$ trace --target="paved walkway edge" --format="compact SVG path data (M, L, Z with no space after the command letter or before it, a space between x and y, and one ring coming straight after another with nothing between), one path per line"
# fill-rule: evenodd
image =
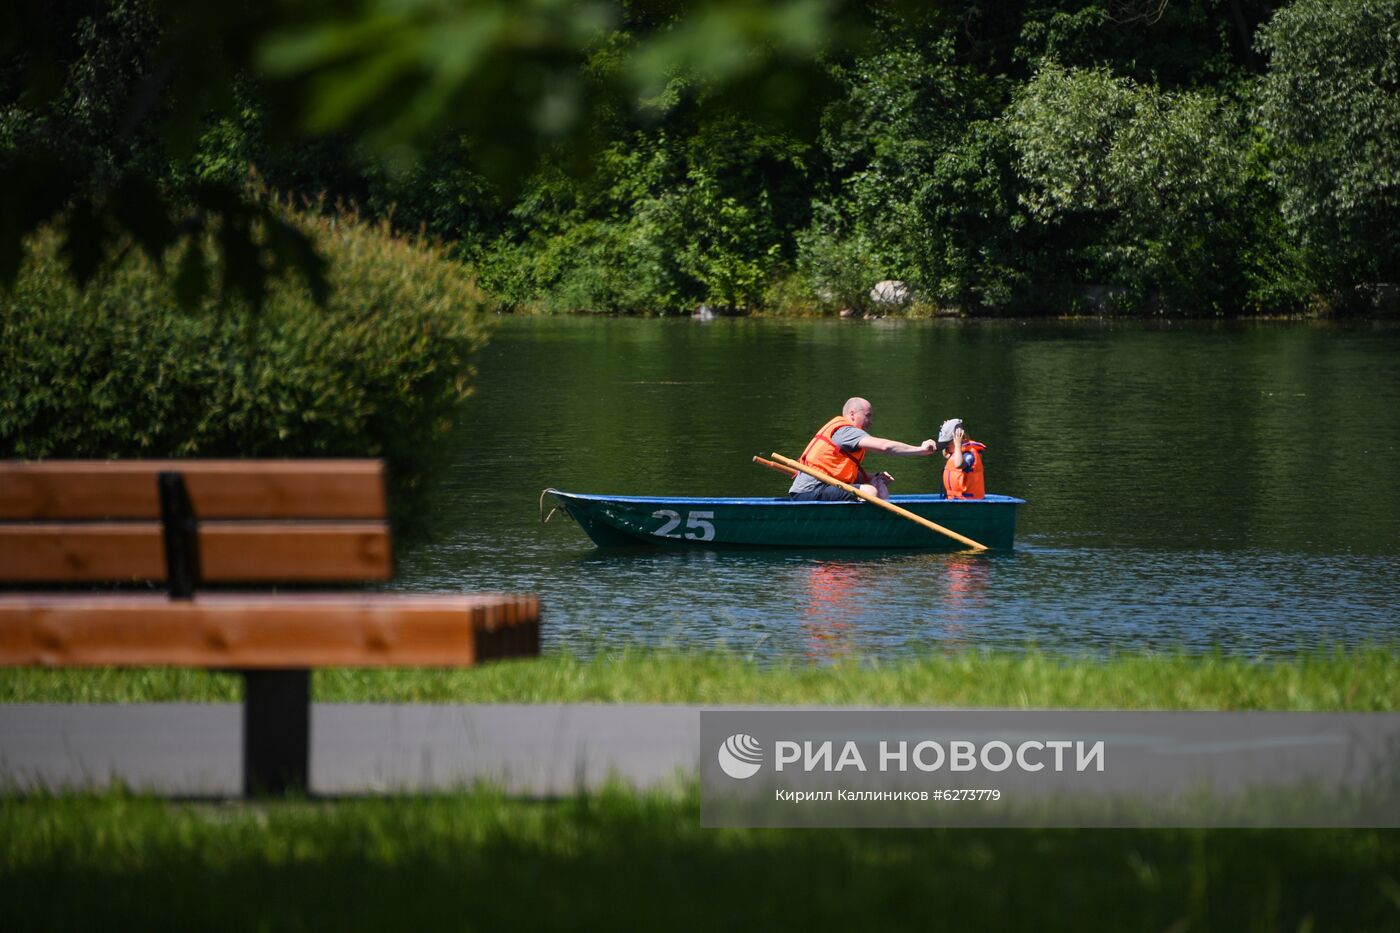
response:
M439 791L488 781L515 795L558 795L596 789L613 779L638 788L673 786L698 774L699 707L614 705L412 705L318 704L312 705L310 783L315 795ZM241 787L241 707L236 704L23 704L0 707L0 789L22 792L96 790L118 783L138 792L191 797L237 796Z

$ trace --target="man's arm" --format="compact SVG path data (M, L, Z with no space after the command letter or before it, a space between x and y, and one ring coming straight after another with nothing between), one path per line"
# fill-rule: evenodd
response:
M922 444L917 446L871 435L866 435L857 442L857 446L861 448L890 455L903 456L929 456L936 452L936 441L927 438Z

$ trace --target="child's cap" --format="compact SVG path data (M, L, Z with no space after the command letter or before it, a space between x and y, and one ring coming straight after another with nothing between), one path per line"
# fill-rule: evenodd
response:
M963 424L962 420L957 418L952 418L945 421L941 426L939 431L937 440L940 444L952 441L957 428Z

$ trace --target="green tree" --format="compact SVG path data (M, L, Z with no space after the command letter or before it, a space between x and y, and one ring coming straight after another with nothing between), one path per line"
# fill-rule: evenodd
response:
M1215 90L1168 92L1101 70L1069 70L1049 64L1019 92L1008 114L1008 125L1016 146L1018 171L1028 184L1021 198L1037 223L1066 233L1084 281L1105 283L1126 290L1121 299L1128 305L1189 313L1230 313L1245 304L1275 301L1254 278L1259 250L1286 251L1286 245L1265 241L1273 228L1268 222L1275 209L1267 193L1265 175L1248 126L1246 103L1233 94Z
M132 0L63 4L22 0L6 7L0 37L0 186L7 194L0 204L0 289L10 286L18 272L24 236L47 224L59 225L67 268L79 283L89 283L106 261L120 258L134 242L155 262L163 262L176 242L187 244L176 280L181 302L193 307L210 285L207 250L215 257L224 291L260 306L268 277L289 269L299 269L319 302L326 299L323 263L308 237L261 201L245 196L245 178L177 170L171 160L187 161L209 120L239 116L238 63L246 60L264 14L273 12L260 3L196 10L177 0Z
M704 4L635 2L368 0L347 4L298 4L276 0L214 5L186 0L124 0L109 4L54 5L41 0L18 0L0 10L0 107L18 107L17 126L62 108L60 90L74 80L73 37L88 27L99 40L111 27L114 8L150 14L157 32L136 57L139 81L111 84L125 91L111 106L124 133L151 135L170 159L187 160L205 126L239 119L238 80L249 75L264 84L268 139L275 144L299 133L349 134L392 164L412 163L435 141L465 136L478 163L506 177L526 175L532 154L552 148L587 153L601 113L636 110L680 81L687 106L736 108L768 121L813 110L821 55L849 40L851 20L836 0L716 0ZM44 146L0 144L0 257L0 287L14 282L25 235L51 222L63 229L70 269L83 282L134 238L158 262L175 242L215 245L213 260L229 286L255 306L262 300L268 275L298 267L323 301L325 276L309 239L227 183L169 184L147 173L131 170L110 183L84 158L65 158L66 136ZM182 300L192 306L204 292L203 257L181 270ZM601 49L614 48L615 65L590 81L587 66Z
M1262 61L1253 49L1255 31L1284 3L1277 0L1067 0L1063 2L1034 2L1023 4L1016 55L1021 62L1033 65L1050 60L1071 68L1109 68L1117 74L1172 89L1228 83L1262 70ZM1004 24L1001 29L1014 34L1017 24Z
M1012 86L1011 79L960 62L964 55L950 31L915 45L909 43L920 31L892 26L885 51L860 58L841 73L846 93L830 110L822 144L830 163L830 178L814 210L815 224L802 238L802 265L818 291L844 304L862 306L873 282L887 277L905 280L924 301L973 310L1021 310L1045 301L1052 256L1017 202L1018 185L1010 139L1000 118Z
M792 253L790 231L806 223L805 145L794 138L732 115L703 116L681 113L660 130L638 131L600 152L588 177L573 177L557 165L536 174L512 210L508 229L482 259L483 282L515 302L556 310L682 312L703 301L727 310L755 308L765 287Z
M1325 283L1335 286L1343 303L1356 300L1352 287L1360 283L1396 280L1400 262L1400 0L1301 0L1280 11L1261 33L1260 48L1269 55L1269 71L1261 81L1257 117L1271 144L1272 164L1287 228L1298 236Z

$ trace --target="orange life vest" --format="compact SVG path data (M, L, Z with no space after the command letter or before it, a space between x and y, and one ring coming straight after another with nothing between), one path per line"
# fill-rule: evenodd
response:
M816 434L809 443L799 459L801 463L816 468L845 483L854 484L863 473L862 464L866 451L859 448L851 453L844 451L833 439L834 433L841 427L860 427L844 416L839 416L827 422Z
M951 456L946 461L943 476L943 484L945 495L950 499L981 499L985 497L985 484L982 451L986 449L983 443L968 440L963 442L962 451L973 455L973 464L970 471L964 471Z

